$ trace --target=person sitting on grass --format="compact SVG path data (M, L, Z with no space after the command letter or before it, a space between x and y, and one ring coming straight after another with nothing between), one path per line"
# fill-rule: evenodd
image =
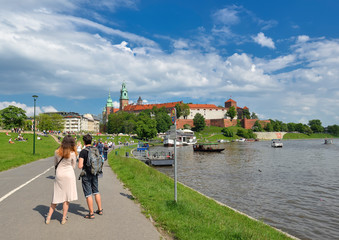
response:
M10 138L9 141L10 144L14 144L14 141L13 143L12 138Z

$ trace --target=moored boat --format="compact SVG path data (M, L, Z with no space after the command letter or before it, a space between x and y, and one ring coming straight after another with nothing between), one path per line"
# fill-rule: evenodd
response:
M174 163L174 154L170 152L166 153L162 152L161 153L155 152L156 153L152 153L147 156L147 160L145 162L146 164L154 166L172 166Z
M325 139L324 142L324 144L333 144L333 140L331 139Z
M217 143L198 143L193 145L193 149L194 151L211 152L220 152L224 150L225 149L224 145Z
M280 139L272 139L271 147L278 148L282 148L283 146L283 144Z
M197 141L193 131L186 129L182 129L184 130L176 130L176 146L187 145L192 145L196 143ZM164 139L163 143L165 147L173 147L174 145L174 139L171 139L170 136L170 132L167 132L164 138Z

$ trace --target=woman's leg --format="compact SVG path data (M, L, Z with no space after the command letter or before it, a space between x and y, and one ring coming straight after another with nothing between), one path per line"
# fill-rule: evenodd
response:
M66 219L69 207L69 202L67 201L66 200L63 204L63 219Z
M51 217L56 207L56 204L51 203L51 206L50 206L48 214L46 218L46 224L49 224L50 222Z

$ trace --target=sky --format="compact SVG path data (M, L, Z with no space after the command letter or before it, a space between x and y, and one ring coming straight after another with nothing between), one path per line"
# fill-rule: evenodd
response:
M126 82L130 102L136 102L140 95L146 104L182 101L186 103L223 105L230 97L241 107L246 106L260 118L307 124L309 120L320 119L324 126L339 124L339 0L256 0L223 1L219 0L106 0L99 1L81 0L0 0L0 109L13 105L23 108L28 116L33 116L34 103L32 95L39 95L36 104L37 113L56 111L101 114L110 91L115 107L119 107L121 83Z

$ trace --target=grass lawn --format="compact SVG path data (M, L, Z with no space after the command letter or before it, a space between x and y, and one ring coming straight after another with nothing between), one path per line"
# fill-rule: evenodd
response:
M329 134L321 133L314 133L310 135L308 135L301 133L286 133L283 138L284 140L289 139L310 139L333 138L337 138L334 136Z
M8 169L22 165L36 160L41 159L48 157L53 156L55 151L59 145L55 141L51 136L43 137L42 136L42 140L36 140L35 149L35 155L33 155L33 134L22 134L25 139L28 138L28 141L21 142L13 140L19 135L15 133L9 133L10 136L8 136L4 133L0 133L0 143L1 147L0 162L0 171L8 170ZM8 142L11 137L15 144L9 144Z
M128 148L122 148L118 150L118 155L112 154L109 155L109 164L119 178L132 193L145 210L144 214L147 216L151 215L156 222L156 224L165 230L176 239L258 239L262 240L267 239L271 240L280 239L290 239L289 237L262 223L251 219L215 202L188 188L178 183L178 202L174 202L174 184L172 179L136 159L124 157Z

